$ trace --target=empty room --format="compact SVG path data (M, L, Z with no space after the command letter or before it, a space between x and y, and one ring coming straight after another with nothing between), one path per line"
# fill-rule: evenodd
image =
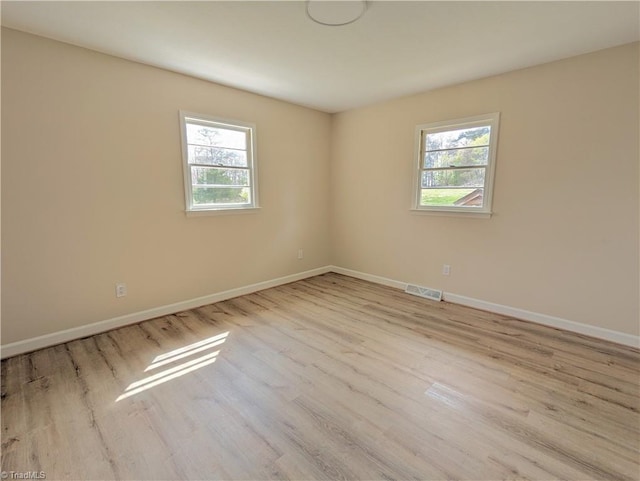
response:
M314 1L1 2L1 478L64 480L640 480L640 2Z

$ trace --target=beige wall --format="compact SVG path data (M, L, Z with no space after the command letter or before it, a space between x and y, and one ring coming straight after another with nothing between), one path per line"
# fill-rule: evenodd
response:
M332 127L332 258L335 265L380 276L440 288L453 293L635 335L639 334L639 238L639 195L638 44L633 44L408 97L334 116ZM487 219L419 215L410 212L415 124L501 111L493 218ZM451 264L451 277L444 277L440 272L443 264Z
M293 105L10 30L2 33L2 345L331 264L380 276L440 288L453 293L627 333L638 335L639 192L638 43L401 99L332 116ZM492 112L502 112L493 217L486 219L418 215L410 212L415 124ZM178 109L257 123L261 211L255 214L187 218L184 213ZM130 295L115 299L114 282L127 282ZM453 266L450 278L440 275L443 262ZM304 248L305 259L296 260L297 248Z
M2 31L2 340L4 344L312 269L329 264L328 201L330 115L11 30ZM178 109L256 123L261 211L255 214L214 216L190 218L185 217ZM115 299L114 282L127 282L129 293L127 298ZM304 248L304 260L297 260L297 248Z

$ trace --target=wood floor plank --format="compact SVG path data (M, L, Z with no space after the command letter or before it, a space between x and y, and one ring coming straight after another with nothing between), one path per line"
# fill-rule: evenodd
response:
M293 480L417 479L640 480L640 350L461 306L425 300L388 287L330 273L3 360L1 367L2 471L44 471L49 479L270 479Z

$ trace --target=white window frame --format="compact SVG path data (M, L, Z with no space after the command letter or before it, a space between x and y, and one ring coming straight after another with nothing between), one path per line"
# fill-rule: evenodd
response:
M477 215L487 217L492 214L493 191L497 150L500 112L496 112L482 115L418 125L415 130L415 159L412 210L421 213ZM490 126L491 130L489 145L488 162L485 172L483 199L482 207L468 206L429 206L421 205L421 184L422 172L426 170L424 166L425 140L427 134L483 126Z
M256 125L252 123L215 117L203 114L179 110L181 134L185 203L187 215L199 215L231 213L242 213L249 212L259 209L258 198L256 151ZM250 195L251 202L244 204L206 204L198 205L193 203L193 194L191 170L192 166L199 167L212 167L208 164L197 164L189 163L188 152L187 124L188 123L244 132L248 135L246 148Z

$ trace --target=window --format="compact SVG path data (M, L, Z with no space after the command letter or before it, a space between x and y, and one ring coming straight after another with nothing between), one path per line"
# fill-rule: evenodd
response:
M460 212L490 214L499 120L499 112L475 117L416 126L417 160L417 169L414 208L418 210L429 211Z
M235 121L231 122L202 115L181 112L182 145L186 204L188 212L251 209L257 207L256 169L255 164L255 125Z

